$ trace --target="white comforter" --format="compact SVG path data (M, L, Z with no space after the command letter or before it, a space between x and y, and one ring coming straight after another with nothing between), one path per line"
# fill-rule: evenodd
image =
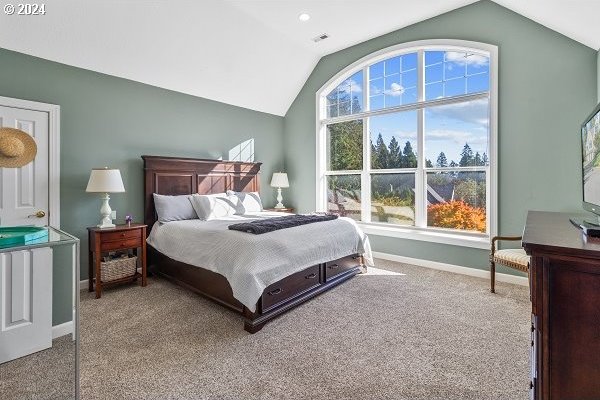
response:
M256 304L266 287L293 273L327 260L334 260L353 253L363 253L366 265L373 266L372 255L368 238L351 219L343 218L285 229L259 235L229 230L227 225L254 219L278 217L286 214L262 212L253 215L235 216L210 221L188 220L155 224L147 240L155 249L175 260L207 269L225 276L232 287L234 297L251 311L255 311Z

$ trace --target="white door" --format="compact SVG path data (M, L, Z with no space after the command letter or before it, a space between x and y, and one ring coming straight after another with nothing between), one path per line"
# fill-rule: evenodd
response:
M50 347L52 343L52 251L49 247L30 250L0 253L0 363L8 361ZM0 168L0 226L31 225L48 225L49 185L49 112L0 105L0 126L20 129L33 137L37 146L37 153L34 161L20 168Z
M0 168L0 226L37 225L42 226L48 224L48 171L49 159L48 146L49 116L47 112L29 110L18 108L0 106L0 126L20 129L33 137L37 146L37 153L34 161L20 168Z
M49 246L35 249L0 253L0 364L50 347L52 342L52 250Z

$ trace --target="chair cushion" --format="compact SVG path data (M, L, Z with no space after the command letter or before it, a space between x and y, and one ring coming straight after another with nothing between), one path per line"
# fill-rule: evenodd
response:
M530 260L530 256L527 255L524 249L508 249L498 250L494 253L493 258L494 262L502 264L516 268L521 270L527 272Z

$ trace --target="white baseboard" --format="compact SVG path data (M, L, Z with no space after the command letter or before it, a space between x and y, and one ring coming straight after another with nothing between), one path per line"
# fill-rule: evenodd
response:
M466 267L450 264L414 258L402 256L379 252L373 252L373 257L391 261L409 264L429 268L476 277L488 279L490 278L490 273L489 271ZM526 277L500 273L496 273L496 280L502 282L526 286L529 286L528 278Z
M73 333L73 321L69 321L52 327L52 339L55 339L62 336L68 335Z
M391 261L403 263L450 272L487 279L490 279L489 271L466 267L445 263L409 257L373 251L373 257ZM496 273L496 280L502 282L526 286L530 285L527 277L501 273ZM87 290L88 286L88 279L80 281L80 290Z

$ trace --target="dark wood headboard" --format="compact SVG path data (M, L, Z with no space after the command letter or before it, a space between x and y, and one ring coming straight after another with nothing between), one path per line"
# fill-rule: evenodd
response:
M259 191L259 174L261 163L243 162L203 159L151 156L145 155L141 157L144 161L144 221L148 226L147 232L149 232L156 221L156 213L154 208L153 193L168 195L177 195L198 193L203 194L222 193L228 190L243 192L250 192Z

